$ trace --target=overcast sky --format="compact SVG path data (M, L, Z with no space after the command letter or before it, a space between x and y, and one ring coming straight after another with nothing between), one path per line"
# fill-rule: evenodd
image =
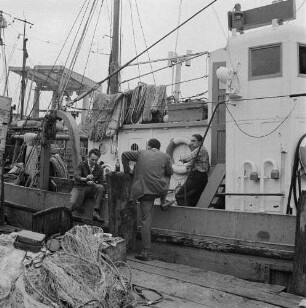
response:
M0 9L12 16L4 15L9 24L13 21L13 17L26 19L35 25L30 29L27 25L26 35L28 39L28 52L29 56L27 64L32 67L36 65L55 65L55 59L60 56L56 64L65 64L75 32L68 37L67 43L59 56L60 51L79 12L85 12L80 7L88 2L84 0L1 0ZM211 2L206 0L122 0L122 52L121 63L123 64L149 46L189 17ZM138 59L142 62L148 61L148 57L153 60L167 57L169 51L176 50L179 55L185 54L188 49L194 52L211 51L225 46L229 33L227 29L227 12L233 9L236 0L219 0L193 19L186 25L149 51L149 57L146 53ZM104 0L99 16L99 11L103 0L99 0L90 26L74 70L83 75L88 55L90 55L85 72L86 76L96 81L102 80L107 74L108 66L108 55L110 51L110 23L112 11L112 0ZM22 66L22 37L18 38L18 34L23 33L23 23L16 20L5 29L6 58L9 66ZM200 77L206 74L206 56L192 60L190 68L183 65L181 81L188 80ZM130 67L124 70L121 77L122 81L136 77L167 65L166 61L153 63L151 68L149 64ZM205 91L208 88L204 79L200 79L181 84L181 97L188 97ZM293 23L306 26L306 0L296 0L297 18ZM156 84L172 84L172 69L168 68L154 74ZM271 3L271 1L261 0L241 0L242 11ZM12 80L10 86L10 95L14 98L19 96L19 84ZM137 79L122 84L122 89L134 88L141 79ZM154 84L153 74L141 78L142 82ZM94 30L97 18L98 20L95 37L93 37ZM167 89L167 94L171 95L172 89L170 85ZM76 22L76 26L80 25L81 16ZM14 44L18 44L16 50L12 53ZM90 7L94 0L90 0ZM4 75L1 69L0 76Z

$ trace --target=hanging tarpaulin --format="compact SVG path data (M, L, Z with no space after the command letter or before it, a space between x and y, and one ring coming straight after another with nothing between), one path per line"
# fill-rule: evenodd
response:
M88 113L83 130L87 134L89 139L98 142L102 140L106 137L110 137L119 129L118 125L123 122L120 118L122 114L121 110L124 109L123 93L114 94L110 94L100 93L95 98L91 112Z

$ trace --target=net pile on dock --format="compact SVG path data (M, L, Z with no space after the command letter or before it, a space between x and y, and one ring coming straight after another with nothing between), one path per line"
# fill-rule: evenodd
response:
M46 255L38 268L33 261L31 264L24 265L11 287L9 296L2 302L6 304L3 307L0 297L0 307L22 308L49 307L63 307L67 308L82 307L109 307L113 308L120 307L134 307L133 300L129 294L128 280L120 275L119 270L107 256L102 254L100 247L111 235L104 233L101 228L89 226L75 226L61 238L61 243L62 249L53 254Z

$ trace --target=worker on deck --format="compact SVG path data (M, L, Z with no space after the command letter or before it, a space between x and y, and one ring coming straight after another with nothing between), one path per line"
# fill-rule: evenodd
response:
M208 174L210 166L209 159L209 155L206 149L202 144L203 138L200 134L195 134L191 136L191 141L189 145L191 152L189 155L180 158L181 162L185 163L188 173L187 178L185 182L178 190L175 195L177 205L182 206L187 206L194 207L196 206L201 195L207 184L208 180Z
M128 162L132 161L136 162L130 197L131 200L137 200L140 202L141 222L142 251L134 257L138 259L145 261L151 260L151 237L150 232L153 213L153 207L155 198L165 197L168 191L169 178L173 173L170 157L169 155L160 151L160 142L156 139L149 139L146 150L128 151L122 153L122 162L125 173L132 173Z
M103 168L97 163L100 157L100 151L97 149L93 149L89 151L88 160L79 164L77 167L77 170L74 176L75 184L71 192L70 202L69 207L72 212L79 209L83 206L84 198L91 196L94 200L94 204L93 219L101 223L104 222L104 219L100 217L99 213L101 210L103 196L104 192L103 181Z

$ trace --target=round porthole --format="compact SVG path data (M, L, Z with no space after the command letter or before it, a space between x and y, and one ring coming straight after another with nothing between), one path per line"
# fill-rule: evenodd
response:
M139 148L139 146L135 143L134 142L131 146L131 150L133 151L137 151Z

